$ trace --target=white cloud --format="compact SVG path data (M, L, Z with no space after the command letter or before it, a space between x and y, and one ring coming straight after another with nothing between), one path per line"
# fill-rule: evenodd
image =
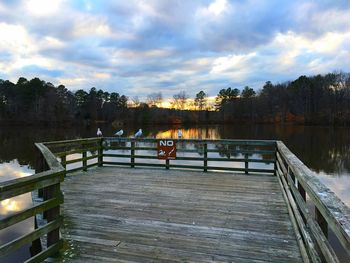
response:
M224 12L227 7L228 4L226 0L215 0L215 1L211 3L208 7L208 12L217 16Z
M63 0L30 0L26 1L26 7L30 14L34 15L35 16L49 16L59 12L62 4L65 1Z
M42 47L48 48L52 47L59 48L65 45L62 41L48 36L38 40L32 37L23 26L4 23L0 23L0 49L2 52L6 52L11 55L7 63L0 63L0 70L6 73L11 78L13 73L17 74L21 72L21 68L31 65L39 66L48 69L57 69L61 67L59 62L48 57L41 56L39 52Z
M20 25L9 24L5 23L1 22L3 23L0 23L0 46L1 50L7 50L12 52L10 53L28 53L32 51L33 51L33 47L31 43L29 35L24 27Z
M250 59L254 58L257 54L255 52L241 55L230 55L222 57L220 57L214 60L212 69L209 73L219 73L224 72L229 70L233 70L232 71L241 69L242 67L246 67L250 60Z
M284 34L279 33L269 45L264 48L265 51L269 50L273 50L277 51L276 58L276 74L278 74L278 70L291 70L289 69L297 70L299 74L303 74L303 70L309 70L313 73L324 73L328 71L332 71L337 68L331 68L337 65L331 61L335 61L341 51L347 50L347 46L350 41L350 29L348 32L340 33L329 32L319 36L318 38L311 38L291 32ZM305 68L301 69L301 64Z
M29 58L36 50L36 49L29 35L24 27L20 25L15 25L4 23L0 23L0 50L3 52L8 52L11 56L10 61L6 64L0 63L1 70L5 72L9 72L18 65L22 65L25 58Z
M111 74L102 72L96 72L92 75L96 78L99 79L109 79L111 78Z
M208 5L209 6L199 8L196 12L195 15L198 20L198 22L209 22L205 20L216 20L220 18L223 14L231 12L230 11L230 7L229 3L225 0L214 0L213 2Z
M73 34L76 38L83 37L96 37L100 36L104 37L108 37L113 35L112 31L110 27L105 20L105 19L92 16L88 15L80 15L75 21L73 32Z

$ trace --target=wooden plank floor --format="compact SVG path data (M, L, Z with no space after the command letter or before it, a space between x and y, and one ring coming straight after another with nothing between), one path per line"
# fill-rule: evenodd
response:
M280 262L302 262L299 249L284 200L276 177L253 175L246 176L223 173L209 173L173 170L139 169L105 167L85 172L81 172L68 176L62 186L65 200L63 210L65 221L63 235L69 245L64 257L70 262Z

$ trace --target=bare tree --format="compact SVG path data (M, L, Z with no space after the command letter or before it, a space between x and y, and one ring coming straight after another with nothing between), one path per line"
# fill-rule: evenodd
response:
M181 91L178 93L173 95L173 100L171 102L172 107L176 109L181 109L181 110L185 109L186 105L187 105L189 96L187 94L185 91Z
M132 106L135 107L139 107L141 103L138 96L136 96L131 99L132 103Z
M147 96L147 100L146 101L149 107L160 107L162 103L163 99L162 94L161 92L154 92L156 93L152 93Z

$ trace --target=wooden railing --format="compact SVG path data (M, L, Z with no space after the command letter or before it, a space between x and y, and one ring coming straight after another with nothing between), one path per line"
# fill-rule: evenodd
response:
M44 213L46 220L46 224L37 228L31 232L0 246L0 257L16 251L23 246L27 244L32 244L31 249L32 257L25 262L41 262L48 257L57 253L63 244L60 238L59 229L62 225L63 219L60 215L60 206L63 202L63 197L60 188L60 183L63 181L64 169L53 154L49 151L45 145L38 143L36 146L41 154L38 160L38 173L32 176L20 178L0 183L0 201L24 194L32 191L41 190L43 194L43 200L40 204L35 204L30 207L1 219L0 222L0 230L6 228L35 216L40 213ZM46 234L47 245L42 249L40 240Z
M338 257L329 242L328 237L328 230L333 232L341 244L349 257L350 255L350 209L332 192L324 185L319 180L310 169L303 164L281 141L277 141L277 150L276 154L277 160L276 164L277 174L284 196L286 200L293 225L296 231L304 262L339 262Z
M96 166L102 166L103 152L103 145L102 147L103 138L89 138L85 139L81 139L47 142L42 143L46 145L55 156L60 158L62 166L64 167L66 174L75 172L81 170L86 171L88 168ZM89 161L93 163L88 164Z
M177 155L176 160L157 160L157 143L160 139L144 139L114 138L104 138L105 150L119 151L116 153L103 152L103 165L118 165L134 167L163 167L167 169L175 168L188 169L193 169L207 171L212 170L242 172L247 173L262 173L273 174L275 171L274 167L275 161L276 144L275 141L261 140L208 140L180 139L174 140L177 144ZM255 168L256 164L260 164L266 166L262 168ZM121 159L116 162L116 158ZM187 155L191 154L193 156L184 156Z
M144 139L105 137L49 142L36 144L40 154L35 175L0 183L0 201L32 191L38 190L43 198L42 202L15 214L0 219L0 230L8 227L43 212L47 221L44 226L40 226L28 234L0 246L0 256L13 252L25 244L32 244L32 257L26 262L39 262L57 253L62 246L59 229L62 225L62 217L60 213L60 205L63 201L60 185L67 173L72 173L80 170L85 171L93 166L114 165L133 167L159 167L167 169L180 168L206 171L215 170L276 175L280 183L297 237L304 262L339 262L337 256L328 240L328 228L333 232L348 254L350 254L350 215L349 208L341 202L337 196L321 183L313 173L280 141L252 140L175 140L177 144L177 160L157 160L157 139ZM47 234L47 245L39 250L40 238ZM310 202L315 209L315 213L310 208Z

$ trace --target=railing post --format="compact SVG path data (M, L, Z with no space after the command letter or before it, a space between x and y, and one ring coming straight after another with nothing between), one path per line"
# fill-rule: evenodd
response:
M38 151L37 156L35 168L35 173L39 173L44 171L44 165L45 161L41 153L39 152Z
M203 171L206 172L207 172L207 143L204 143L203 146L203 152L204 154L203 159L204 157L203 162Z
M103 166L103 139L102 137L99 141L98 154L98 166L101 167Z
M35 256L36 255L42 251L41 241L39 237L38 239L37 239L33 241L32 242L32 246L31 244L30 250L31 256ZM38 227L37 219L35 215L34 217L34 229L37 229Z
M64 169L65 169L64 174L64 178L66 175L66 155L63 155L61 158L61 163Z
M84 152L83 150L82 155L83 160L82 161L83 171L87 171L87 159L86 161L87 156L87 152L85 150Z
M135 141L131 141L131 149L130 153L131 157L131 168L134 168L135 166Z
M37 155L37 157L35 171L36 174L44 171L47 167L46 162L44 158L40 152L38 152ZM38 197L42 198L43 196L43 189L41 188L39 189L38 190Z
M274 169L274 174L276 177L277 173L277 160L278 162L277 153L278 152L277 141L275 144L275 151L274 158L275 156Z
M320 227L326 238L328 238L328 225L325 219L321 213L315 205L315 218Z
M248 158L248 153L245 153L244 157L245 156L244 160L245 158L245 174L248 174L249 165Z
M52 198L57 197L61 194L60 187L60 183L46 187L45 189L46 195L44 200L48 200ZM57 228L47 234L47 247L48 247L58 242L59 242L60 237L59 228ZM59 206L50 209L46 211L46 215L47 221L48 223L55 220L56 219L60 216L60 206L58 205Z
M170 167L170 160L168 159L166 159L166 169L169 169Z

